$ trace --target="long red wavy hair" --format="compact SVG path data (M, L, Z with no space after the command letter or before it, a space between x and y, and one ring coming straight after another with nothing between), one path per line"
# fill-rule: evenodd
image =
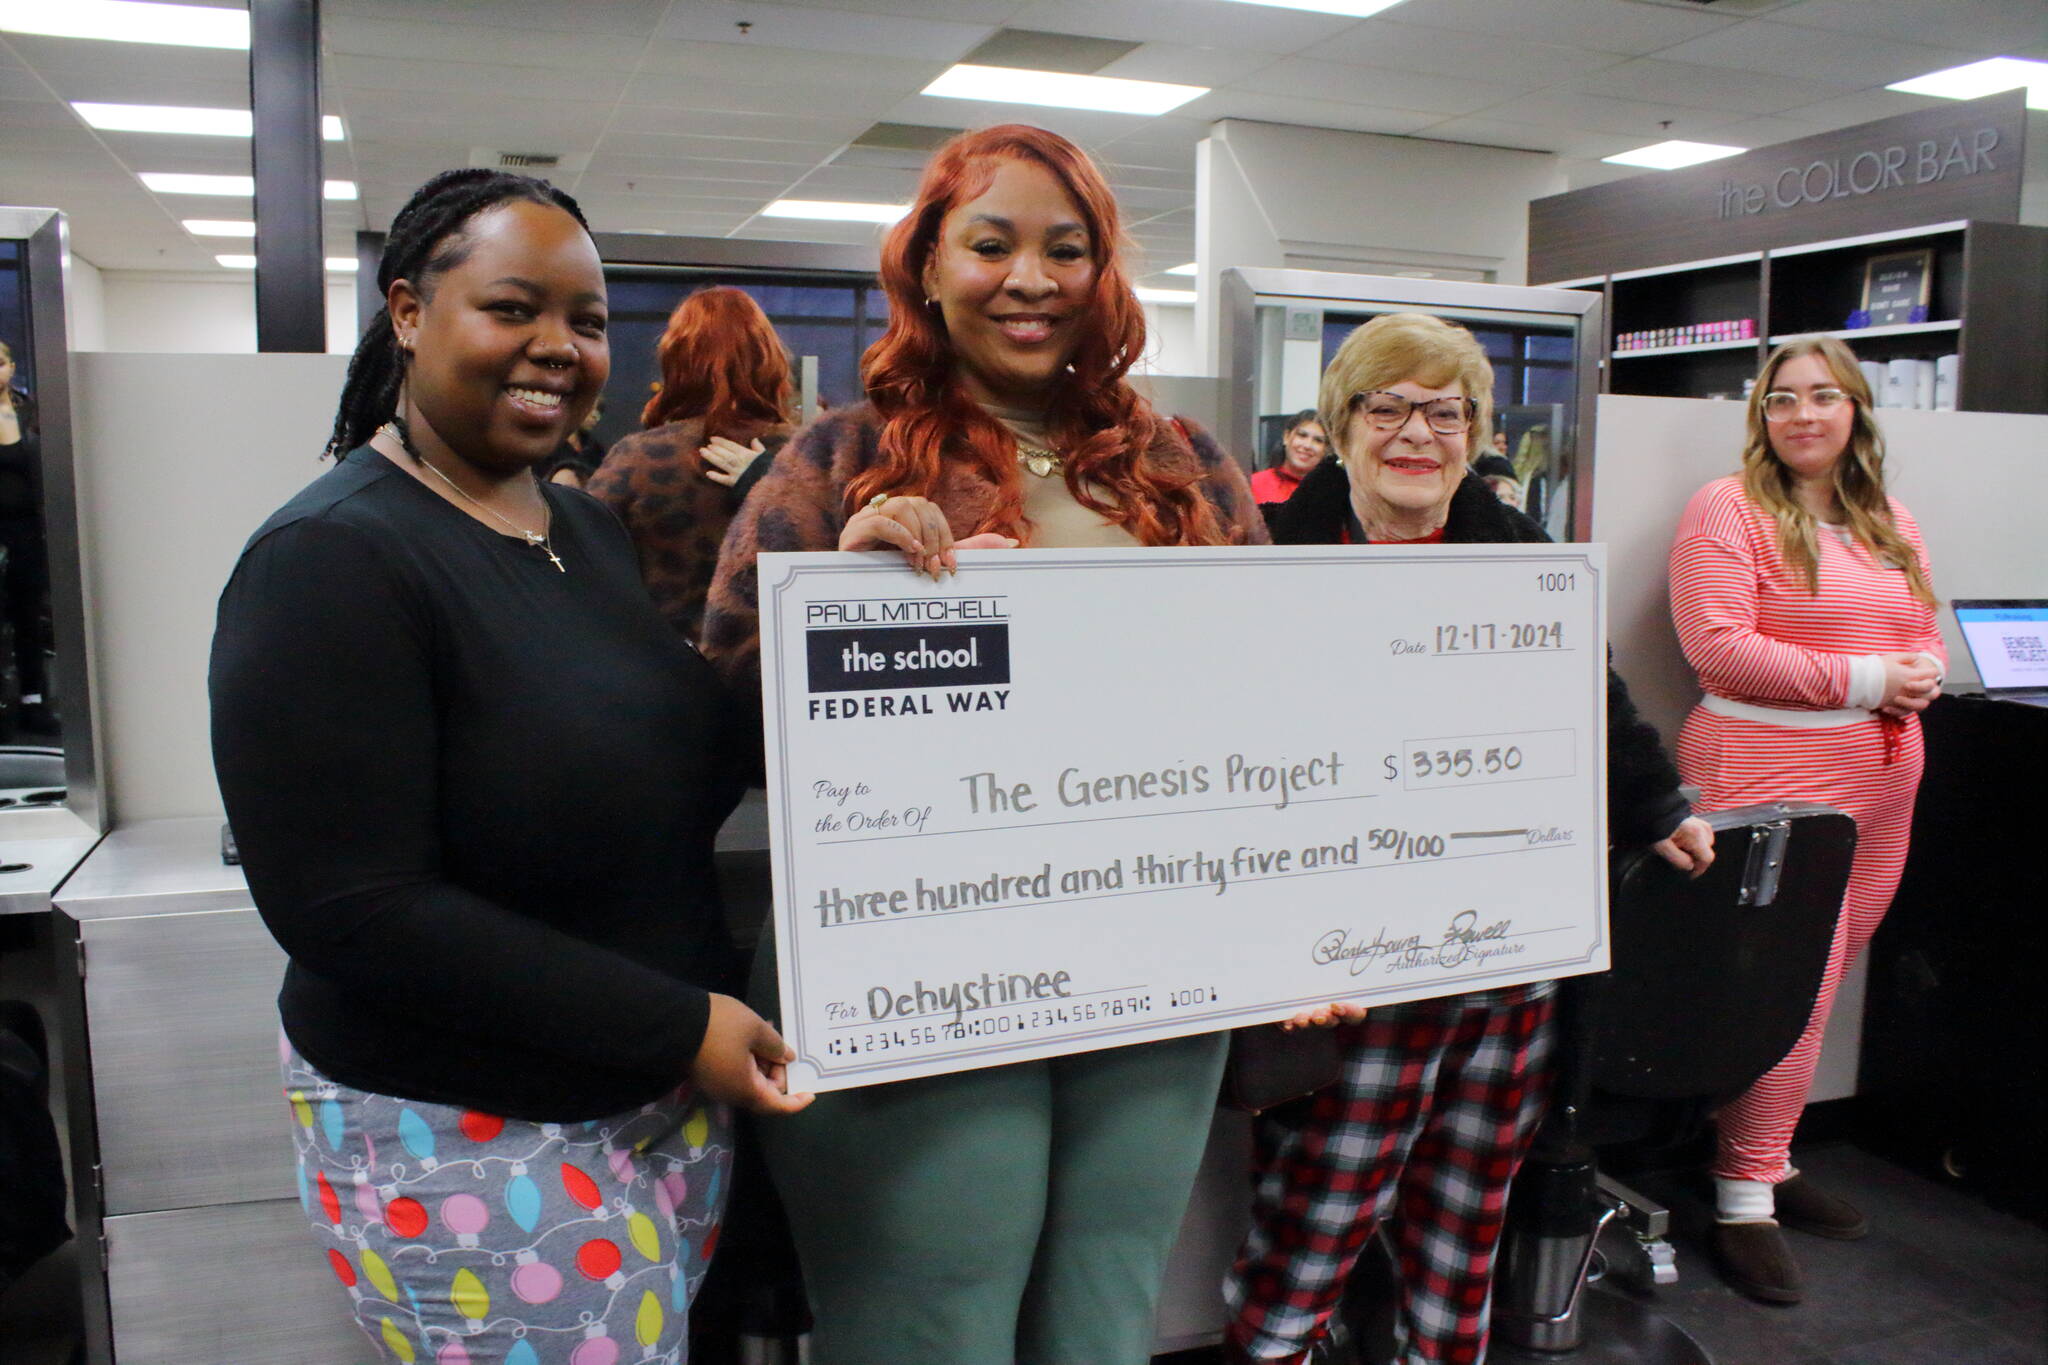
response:
M922 278L948 212L984 193L1003 159L1030 160L1042 166L1061 184L1083 216L1094 261L1092 296L1082 314L1082 337L1054 391L1046 420L1056 447L1065 453L1065 480L1075 499L1146 544L1214 544L1226 536L1199 488L1200 473L1167 473L1143 457L1159 435L1162 421L1125 378L1145 346L1145 319L1121 262L1122 228L1115 196L1088 155L1065 138L1034 126L1011 124L960 134L936 150L925 169L914 204L883 242L879 274L891 308L888 328L862 358L863 387L883 422L879 461L848 483L845 511L849 516L878 492L933 494L947 459L977 465L999 489L992 509L980 526L954 529L956 536L993 531L1030 543L1013 433L968 395L940 313L926 304Z
M650 428L686 418L703 417L706 435L728 435L739 430L789 421L794 393L788 356L768 317L752 298L739 289L717 286L697 291L678 303L656 348L661 378L642 413L643 427Z

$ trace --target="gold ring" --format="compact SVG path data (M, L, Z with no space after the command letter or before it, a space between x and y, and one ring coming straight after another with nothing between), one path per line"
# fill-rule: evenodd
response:
M867 504L868 509L877 509L887 502L892 495L885 493L878 493L871 498Z

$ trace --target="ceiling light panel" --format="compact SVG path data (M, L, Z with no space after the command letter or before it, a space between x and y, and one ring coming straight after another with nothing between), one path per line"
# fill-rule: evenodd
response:
M90 126L105 131L125 131L251 138L253 131L252 114L246 110L175 106L133 105L74 101L72 107ZM322 140L337 143L345 138L340 118L330 115L322 118Z
M214 258L223 267L240 270L254 270L257 265L257 256L247 254L219 254ZM350 273L359 271L359 261L353 257L325 257L324 262L324 271L332 273Z
M1664 170L1677 169L1742 153L1748 148L1677 140L1670 140L1603 157L1603 162Z
M908 204L865 203L860 202L778 199L760 211L766 217L890 224L901 218L908 209Z
M1045 71L961 64L955 65L924 88L921 94L937 97L1143 115L1161 115L1209 92L1207 87Z
M1234 3L1249 4L1363 18L1374 15L1399 5L1404 0L1233 0Z
M173 194L236 197L254 197L253 176L156 172L142 172L138 177L147 188L159 194ZM356 182L344 180L329 180L324 182L323 197L328 200L354 200L359 197Z
M204 236L254 237L256 229L255 222L244 220L220 220L192 219L182 221L183 227L193 235Z
M1999 57L1928 73L1922 76L1890 84L1885 88L1895 91L1963 100L1972 99L2024 87L2028 90L2027 106L2032 109L2048 109L2048 62L2005 57Z
M1139 286L1134 291L1136 296L1140 301L1164 304L1194 304L1198 297L1196 291L1158 288Z
M1191 261L1165 270L1163 274L1177 276L1194 276L1200 273L1196 262Z
M0 0L0 30L27 34L222 49L249 49L249 23L247 9L144 2L140 0Z

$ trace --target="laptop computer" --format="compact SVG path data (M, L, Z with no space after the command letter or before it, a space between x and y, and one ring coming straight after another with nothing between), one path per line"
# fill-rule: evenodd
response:
M2048 706L2048 599L1958 600L1951 602L1957 623L1988 698Z

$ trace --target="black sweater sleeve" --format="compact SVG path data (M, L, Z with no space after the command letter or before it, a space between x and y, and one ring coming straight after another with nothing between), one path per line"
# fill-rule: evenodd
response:
M1607 669L1608 795L1610 838L1616 844L1657 842L1669 836L1693 811L1679 790L1680 776L1654 728L1641 718L1620 675L1614 670L1611 660Z
M707 991L526 915L516 914L443 878L437 823L439 699L431 661L436 623L427 604L361 529L317 515L284 523L251 546L222 596L210 674L214 751L219 782L258 910L294 963L355 998L432 1019L438 1032L479 1040L502 1034L507 1017L547 1022L521 1031L522 1047L562 1063L682 1079L702 1040L710 1006Z

